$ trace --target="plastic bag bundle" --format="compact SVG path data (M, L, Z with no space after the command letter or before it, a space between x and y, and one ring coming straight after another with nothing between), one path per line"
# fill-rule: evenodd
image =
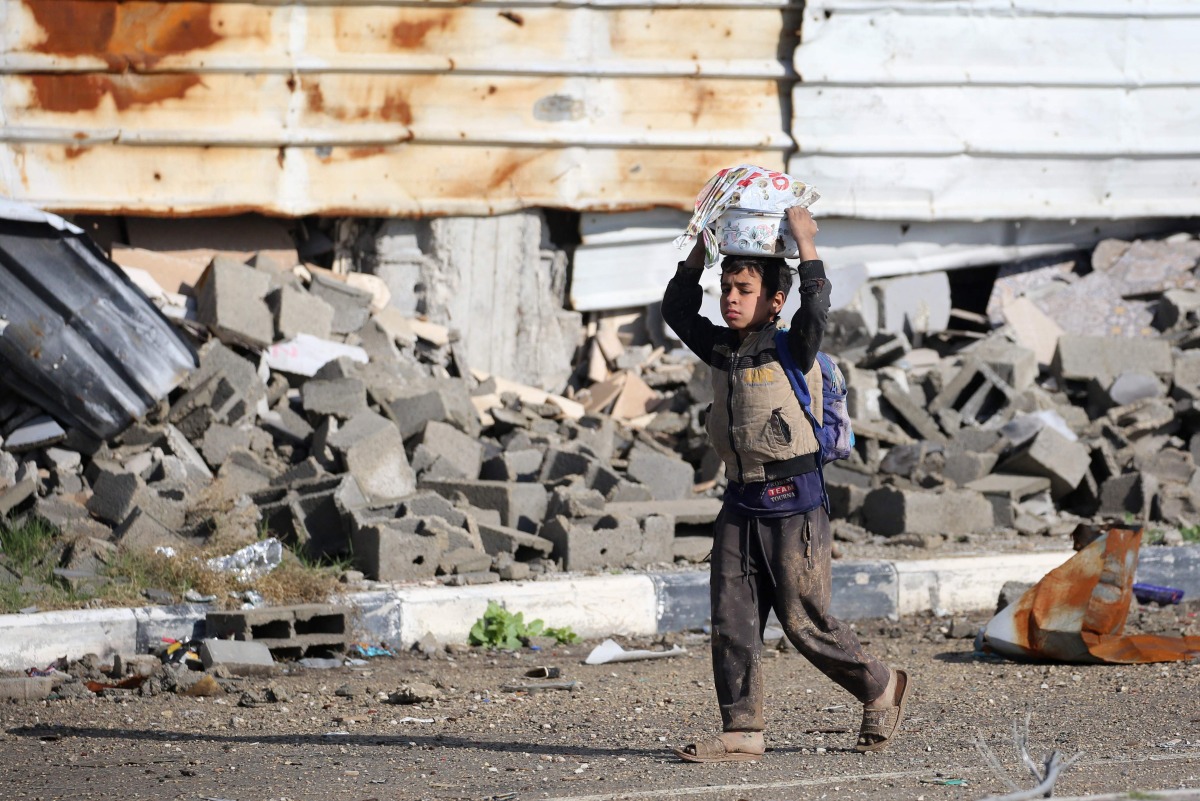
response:
M705 248L705 268L711 267L720 260L720 241L717 231L717 222L726 210L733 208L767 212L781 212L793 206L808 207L821 196L815 189L785 173L744 164L721 170L706 183L697 198L694 213L684 234L673 241L679 250L689 245L696 236L702 236Z

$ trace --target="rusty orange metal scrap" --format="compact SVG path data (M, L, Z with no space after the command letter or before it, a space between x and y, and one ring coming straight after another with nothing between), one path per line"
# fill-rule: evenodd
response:
M0 48L6 57L0 76L0 113L6 129L0 144L0 194L57 211L213 216L237 212L406 215L489 214L541 205L592 211L691 206L696 188L720 167L747 161L779 169L794 142L783 125L779 98L794 83L795 71L774 52L781 36L788 37L791 0L752 0L714 13L710 0L623 0L602 4L528 4L516 11L489 0L460 5L335 2L120 2L116 0L0 0Z
M1140 530L1112 527L1038 582L1015 603L1000 611L986 626L983 637L985 648L1005 656L1079 663L1144 663L1188 660L1200 656L1200 638L1122 633L1133 596L1133 586L1142 534Z

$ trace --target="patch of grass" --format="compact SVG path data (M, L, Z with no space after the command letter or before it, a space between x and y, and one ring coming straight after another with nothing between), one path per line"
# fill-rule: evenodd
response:
M23 572L30 570L45 558L54 547L58 530L39 519L34 518L14 527L9 525L6 521L0 520L0 550L12 566Z
M489 601L487 609L482 617L475 622L469 633L469 643L473 645L516 650L523 646L526 640L532 637L542 636L553 637L559 643L569 644L577 641L578 637L569 627L557 628L545 627L544 622L538 619L526 623L522 612L513 613L493 601Z
M1200 543L1200 525L1181 527L1180 532L1185 542Z

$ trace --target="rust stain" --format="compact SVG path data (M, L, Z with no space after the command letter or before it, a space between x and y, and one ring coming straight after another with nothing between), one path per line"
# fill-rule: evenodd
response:
M208 48L222 39L213 24L213 4L198 2L121 2L117 0L22 0L46 36L34 49L38 52L61 56L95 56L103 59L112 71L140 71L151 69L167 56Z
M69 160L73 160L78 158L88 151L90 148L83 146L68 146L64 148L64 153L68 161Z
M348 158L353 159L360 159L382 154L387 152L387 148L382 146L375 146L373 147L367 147L351 148L346 151Z
M123 111L133 106L152 105L168 100L183 98L193 87L202 84L202 77L192 74L140 75L136 74L115 75L107 74L35 74L30 76L39 107L49 112L70 113L97 109L106 96L111 97L117 109Z
M525 22L523 15L510 10L497 12L499 16L518 26L523 26Z
M362 121L376 117L383 120L399 122L407 126L413 122L412 108L405 94L398 92L387 93L381 103L366 101L352 108L327 103L320 83L316 80L305 80L303 86L306 98L308 109L314 113L323 114L341 121Z
M451 13L444 12L421 19L406 20L396 23L392 28L390 37L393 44L400 48L413 49L420 47L429 33L433 31L444 31L449 27L451 20Z

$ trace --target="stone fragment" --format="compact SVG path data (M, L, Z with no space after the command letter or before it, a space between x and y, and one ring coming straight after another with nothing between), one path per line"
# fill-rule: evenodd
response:
M88 511L96 518L112 525L117 525L126 519L136 506L138 495L145 487L144 481L134 473L120 473L103 470L92 486L92 496L87 503Z
M483 459L483 446L474 438L469 436L453 426L437 420L430 420L421 435L418 447L424 449L437 462L449 468L441 473L445 477L458 477L476 480L480 475Z
M994 473L966 484L966 488L983 495L992 505L995 526L1005 528L1013 526L1020 504L1049 492L1051 485L1050 479L1042 476L1032 476L998 473Z
M342 335L357 332L366 322L369 317L372 298L371 293L354 287L344 282L322 274L315 274L309 292L333 308L331 327L333 333Z
M1076 441L1069 440L1053 428L1043 427L1036 435L1002 462L1000 469L1007 472L1046 477L1050 479L1052 492L1056 499L1064 496L1079 486L1090 465L1090 457L1087 447Z
M261 642L207 638L200 642L199 655L201 662L208 671L221 668L236 676L269 676L277 672L277 665L267 645Z
M499 512L502 524L529 533L537 533L538 528L545 517L548 503L548 493L542 485L537 483L492 481L459 479L423 479L420 487L436 492L444 497L453 498L460 494L472 505L484 509L492 509Z
M670 500L685 499L691 496L693 484L694 470L690 464L673 456L669 456L642 443L636 443L628 455L627 475L648 488L654 500Z
M370 504L392 504L415 490L415 477L407 459L400 434L396 427L385 418L368 410L356 415L328 439L328 444L338 453Z
M1102 485L1101 494L1100 514L1110 518L1124 520L1128 514L1139 522L1146 523L1150 520L1154 499L1158 492L1158 482L1151 477L1136 472L1110 477Z
M965 490L954 490L938 493L919 490L905 490L892 487L882 487L869 493L864 502L863 517L866 528L871 532L885 536L893 536L904 533L921 534L970 534L990 530L993 525L993 512L991 504L980 494Z
M310 415L310 419L328 416L335 417L340 420L347 420L367 410L367 401L366 388L363 382L356 378L340 378L329 380L314 378L305 382L301 389L303 409Z
M273 312L277 338L288 341L301 333L323 339L330 339L334 311L333 307L323 299L291 285L286 285L272 294L269 298Z
M1069 382L1085 382L1091 379L1110 381L1121 373L1129 371L1143 371L1158 375L1171 375L1173 368L1170 344L1164 340L1119 337L1063 336L1059 340L1051 368L1061 387L1067 387Z
M274 339L274 321L265 299L271 288L271 276L225 256L218 255L212 261L195 287L198 319L225 343L257 348L268 348Z

